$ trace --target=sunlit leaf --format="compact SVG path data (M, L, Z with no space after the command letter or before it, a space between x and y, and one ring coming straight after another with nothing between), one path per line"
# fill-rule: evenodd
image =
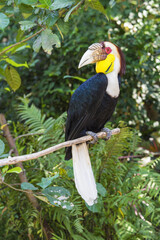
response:
M61 44L59 39L57 35L52 33L53 32L49 29L44 30L41 34L42 46L43 50L49 54L51 54L52 48L53 50L53 46L54 44L57 48L60 47Z
M2 166L2 171L1 169L2 173L6 173L7 169L8 171L9 166L7 165L3 167Z
M33 21L21 21L19 22L21 30L24 31L30 29L38 24L31 22Z
M26 62L24 63L17 63L11 59L7 58L3 60L5 60L5 61L15 67L20 67L24 66L24 67L28 68L28 64Z
M7 173L17 173L18 174L22 172L22 169L19 167L15 167L11 169L6 172Z
M40 49L42 45L41 36L37 36L39 37L34 41L33 45L33 49L35 52L39 52Z
M7 66L5 70L5 74L6 80L10 87L11 87L13 91L15 91L20 87L21 83L21 79L18 73L15 68L14 68L11 66Z
M53 4L51 5L51 9L54 10L55 10L67 7L72 5L76 2L75 1L71 0L64 0L66 1L62 0L55 0Z

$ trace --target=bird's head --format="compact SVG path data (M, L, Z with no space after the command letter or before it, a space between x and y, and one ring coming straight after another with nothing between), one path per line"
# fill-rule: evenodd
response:
M102 42L100 43L95 43L90 46L89 47L87 51L85 52L80 61L78 68L80 68L84 66L92 63L96 63L96 71L97 73L101 72L107 74L113 71L114 71L121 76L125 73L125 61L123 53L119 47L114 44L110 42Z

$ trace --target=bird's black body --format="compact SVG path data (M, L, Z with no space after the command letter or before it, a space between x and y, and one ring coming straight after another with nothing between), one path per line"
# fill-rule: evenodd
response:
M92 77L82 84L80 86L74 93L71 98L69 106L68 115L66 126L66 130L65 141L70 140L78 138L86 135L86 131L92 131L96 133L102 129L107 121L111 118L116 106L118 98L113 98L106 93L108 82L106 75L102 73L98 73ZM65 159L68 160L72 157L71 150L71 146L66 149L66 154Z

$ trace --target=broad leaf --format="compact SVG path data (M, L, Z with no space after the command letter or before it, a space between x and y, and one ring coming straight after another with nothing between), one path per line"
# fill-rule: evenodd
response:
M54 178L55 177L52 177L48 178L42 178L40 183L37 183L37 185L44 189L45 188L49 186Z
M7 27L10 21L9 19L5 14L1 13L0 14L0 29L2 30Z
M7 173L18 173L18 174L22 172L22 169L19 167L15 167L11 169L6 172Z
M32 14L33 10L33 8L31 6L23 4L22 3L19 7L20 11L23 13L28 14Z
M20 87L21 83L21 79L18 73L15 69L16 68L10 67L12 66L7 66L5 70L5 74L6 80L10 87L11 87L13 91L15 91Z
M39 189L32 184L27 182L23 182L21 185L21 188L24 190L36 190Z
M102 211L103 207L103 202L99 197L97 203L93 204L95 205L90 206L86 203L85 203L87 207L91 212L95 213L98 212L96 213L100 212L99 213Z
M31 22L33 21L21 21L19 22L21 30L24 31L30 29L38 24Z
M59 16L58 12L54 11L56 12L52 12L49 14L48 15L46 19L46 23L48 27L52 27L57 21L59 17Z
M76 2L72 0L64 0L66 1L62 0L55 0L53 4L51 5L51 9L54 10L60 9L63 8L68 7L74 4Z
M60 47L61 43L60 45L60 41L57 35L52 33L53 32L49 29L44 30L41 34L42 44L42 46L43 50L49 54L51 54L51 52L53 48L52 46L55 45L57 48Z
M98 183L96 184L98 193L102 196L105 197L107 193L106 189L104 188L102 184Z
M104 14L106 14L106 12L103 6L100 2L99 0L86 0L87 5L93 9L94 9Z
M62 206L60 207L64 208L68 210L70 210L73 208L74 204L66 200L69 198L70 194L70 192L66 189L62 187L50 187L42 191L42 192L47 198L52 205L57 206Z
M5 149L5 145L3 141L0 139L0 155L2 155L3 154Z
M64 199L68 198L70 196L70 192L66 189L62 187L50 187L42 191L44 195L48 195L55 196L55 195L61 197L59 196L64 197Z
M37 36L39 37L34 41L33 45L33 49L35 52L39 52L40 49L42 45L41 36Z

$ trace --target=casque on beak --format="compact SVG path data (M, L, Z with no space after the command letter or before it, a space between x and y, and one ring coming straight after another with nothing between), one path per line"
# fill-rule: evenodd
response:
M89 64L98 62L99 61L105 60L107 56L107 54L104 49L102 44L100 43L95 43L93 44L92 44L84 54L81 59L79 64L78 68L80 68L84 66Z

